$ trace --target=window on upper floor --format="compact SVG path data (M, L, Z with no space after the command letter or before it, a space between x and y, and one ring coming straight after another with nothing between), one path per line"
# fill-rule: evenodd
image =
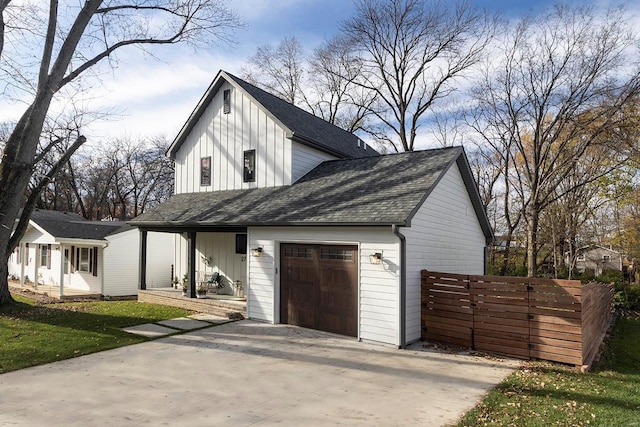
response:
M255 149L252 150L248 150L244 151L243 174L243 178L244 182L255 182Z
M577 261L585 261L585 255L583 254L579 254L577 257Z
M223 113L228 115L231 111L231 91L232 90L228 89L223 91Z
M207 186L211 185L211 157L203 157L200 161L200 186Z
M603 255L603 261L606 262L610 261L611 257L608 255Z

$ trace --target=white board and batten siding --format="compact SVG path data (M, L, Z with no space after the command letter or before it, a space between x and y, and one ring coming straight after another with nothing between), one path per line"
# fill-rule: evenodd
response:
M447 172L412 219L410 228L400 228L400 232L406 237L406 267L407 271L406 284L406 339L408 343L420 339L421 333L420 317L421 303L421 270L425 269L435 271L464 274L484 274L484 254L486 240L479 223L458 167L454 164Z
M106 296L123 296L136 295L139 277L139 252L140 232L136 229L132 229L106 237L110 245L103 250L104 267L103 271L104 285L102 294ZM148 232L147 237L147 270L146 279L148 288L171 286L171 265L173 261L173 235L168 233L162 233Z
M202 114L176 154L175 163L175 193L183 193L233 190L287 185L291 183L291 140L286 137L285 130L276 122L257 104L240 90L225 82ZM243 182L243 171L244 151L256 149L255 182ZM200 158L212 157L211 185L200 186ZM226 114L223 111L223 91L231 89L231 112Z
M358 339L400 346L399 327L399 239L392 232L391 227L279 227L275 228L259 227L251 227L248 231L249 248L263 247L263 251L260 257L249 256L249 292L247 298L248 317L255 319L275 323L279 322L279 293L280 243L286 243L349 245L357 245L359 249L359 276ZM377 252L383 252L384 263L380 265L370 263L370 255Z
M235 294L232 282L240 281L246 290L247 253L236 254L236 233L212 232L197 233L196 244L196 263L197 281L203 281L207 275L217 272L223 276L224 287L218 290L217 294L231 295ZM176 235L175 240L176 244L175 263L176 267L175 275L180 280L187 271L188 249L188 241L184 236ZM211 262L208 266L204 259L210 259Z
M176 154L175 159L175 193L205 192L269 187L290 185L323 161L337 158L331 155L291 140L287 135L288 131L259 105L242 91L224 82L191 131ZM243 182L244 152L247 150L256 150L255 182ZM211 156L211 185L200 185L200 160ZM226 115L223 111L223 94L225 90L231 90L231 110Z

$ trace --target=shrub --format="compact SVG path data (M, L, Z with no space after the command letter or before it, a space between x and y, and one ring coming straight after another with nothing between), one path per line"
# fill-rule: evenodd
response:
M616 308L620 308L628 310L640 310L640 284L629 285L621 283L622 284L616 284L614 299L614 305Z

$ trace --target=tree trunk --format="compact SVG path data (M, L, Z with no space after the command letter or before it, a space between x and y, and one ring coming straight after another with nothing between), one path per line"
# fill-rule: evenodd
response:
M528 210L527 233L528 240L527 251L527 271L528 277L535 277L537 270L537 257L538 253L537 246L537 238L540 212L538 206L532 205Z
M9 253L7 253L7 245L2 244L0 247L0 307L8 305L15 303L15 301L12 297L9 291L8 282L8 263Z

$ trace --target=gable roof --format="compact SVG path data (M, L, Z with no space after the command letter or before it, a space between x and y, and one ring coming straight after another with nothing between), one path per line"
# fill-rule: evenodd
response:
M104 240L107 236L118 233L131 227L127 223L120 221L90 221L77 214L69 212L35 209L31 216L31 222L45 231L56 239L66 239L73 240L77 239L86 240Z
M453 164L457 164L487 240L492 239L492 232L477 191L463 149L459 147L446 148L355 159L336 160L323 162L295 183L289 186L225 191L176 194L159 206L144 213L130 222L134 226L146 228L171 228L207 226L326 225L389 225L410 226L412 218L436 185Z
M298 142L329 153L341 158L355 158L377 156L378 152L363 142L355 135L340 128L277 97L231 74L221 70L217 75L205 93L169 148L167 153L172 159L206 109L217 92L225 81L229 83L261 106L265 113L282 126L289 137Z
M590 244L577 248L576 252L581 253L593 251L597 250L600 251L605 251L613 253L617 255L621 255L622 252L615 249L600 245L596 244Z

